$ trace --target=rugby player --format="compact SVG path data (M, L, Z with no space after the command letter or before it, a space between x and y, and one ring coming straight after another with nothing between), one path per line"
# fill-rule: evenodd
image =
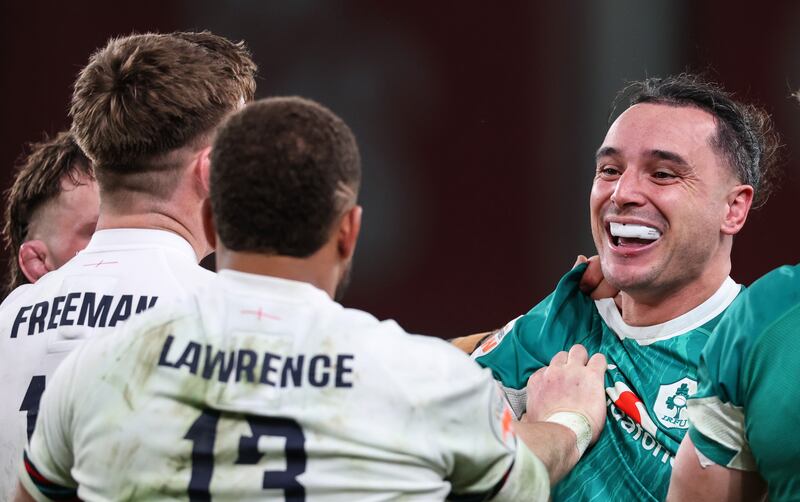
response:
M40 396L59 362L85 338L116 327L131 315L194 290L214 276L196 263L211 251L202 229L201 206L206 197L210 145L217 125L254 96L254 65L245 46L206 32L190 34L144 34L112 39L91 58L76 80L70 112L75 140L93 163L101 200L97 230L85 249L61 268L13 292L0 307L0 499L7 499L14 488L20 454L34 427Z
M90 161L85 157L69 132L61 132L55 136L31 145L29 153L18 167L12 186L6 193L7 207L4 215L3 238L6 249L11 257L9 261L9 274L5 294L24 284L34 283L46 273L60 267L86 246L95 229L99 208L99 196Z
M674 466L667 500L709 500L730 501L763 499L766 490L770 501L800 500L800 440L797 433L800 416L798 381L800 370L800 265L780 267L753 283L727 311L703 350L700 362L698 392L688 400L689 432L683 439Z
M365 312L344 308L333 300L345 285L361 224L362 209L357 203L361 172L357 143L347 125L323 106L300 98L273 98L249 105L221 128L212 152L210 203L202 208L207 238L217 244L218 277L204 289L183 302L163 305L130 321L119 332L96 338L72 353L59 369L43 397L42 408L26 455L19 500L78 497L83 500L127 499L252 500L274 497L283 500L444 500L547 500L551 480L557 480L576 462L584 448L599 435L605 416L603 383L605 359L578 346L556 355L549 368L531 377L531 415L515 426L521 441L513 434L511 413L492 377L451 346L437 339L408 335L393 321L380 322Z
M591 227L605 281L620 291L619 296L595 301L581 291L580 282L587 265L581 264L562 278L554 292L538 305L488 338L472 355L501 381L518 414L524 411L526 379L557 352L576 343L584 344L590 353L604 353L609 363L605 386L608 395L607 428L600 440L553 490L553 500L662 500L666 497L674 455L688 427L687 398L697 390L697 363L709 334L742 288L729 277L731 266L730 254L734 235L740 231L751 207L765 201L778 144L767 113L739 102L717 86L687 74L664 78L651 78L632 84L626 91L631 104L611 126L596 155L595 176L590 198Z

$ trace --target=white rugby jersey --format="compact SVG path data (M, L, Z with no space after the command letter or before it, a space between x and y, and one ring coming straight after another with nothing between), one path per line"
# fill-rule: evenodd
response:
M132 320L123 329L85 344L63 363L44 395L39 418L20 475L30 493L44 500L41 495L77 496L83 500L289 500L293 501L416 500L480 500L495 493L498 500L543 500L549 495L549 479L543 464L510 432L511 412L489 374L446 341L407 334L393 321L380 322L365 312L344 308L311 284L224 270L204 292L179 304L165 305Z
M10 499L9 493L14 489L24 446L35 422L40 396L60 362L84 339L117 326L129 316L160 303L190 293L216 275L197 265L197 257L189 243L175 233L144 229L111 229L96 232L85 249L62 267L42 277L37 283L18 287L0 306L0 500Z

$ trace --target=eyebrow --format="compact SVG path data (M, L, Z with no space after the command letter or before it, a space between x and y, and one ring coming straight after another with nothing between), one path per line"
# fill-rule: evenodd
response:
M677 153L661 150L656 149L648 152L648 156L653 157L657 159L672 162L679 165L689 167L689 163L682 157Z
M668 161L683 166L689 167L689 164L683 157L676 153L664 150L656 149L647 152L646 155L655 159ZM620 151L616 148L608 146L602 147L596 152L595 158L598 160L604 157L612 157L620 154Z
M620 153L616 148L607 146L602 148L598 149L595 155L596 161L603 157L614 156Z

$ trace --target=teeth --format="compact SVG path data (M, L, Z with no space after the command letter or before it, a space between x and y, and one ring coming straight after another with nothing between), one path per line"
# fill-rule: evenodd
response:
M609 224L612 237L635 238L645 240L656 240L662 235L657 229L643 225L614 223L613 222Z

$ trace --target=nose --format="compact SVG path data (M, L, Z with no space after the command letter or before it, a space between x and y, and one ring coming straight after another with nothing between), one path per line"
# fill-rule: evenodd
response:
M627 168L620 176L617 180L612 194L610 198L612 204L620 208L630 205L643 205L644 199L640 184L640 178L637 174L636 169Z

